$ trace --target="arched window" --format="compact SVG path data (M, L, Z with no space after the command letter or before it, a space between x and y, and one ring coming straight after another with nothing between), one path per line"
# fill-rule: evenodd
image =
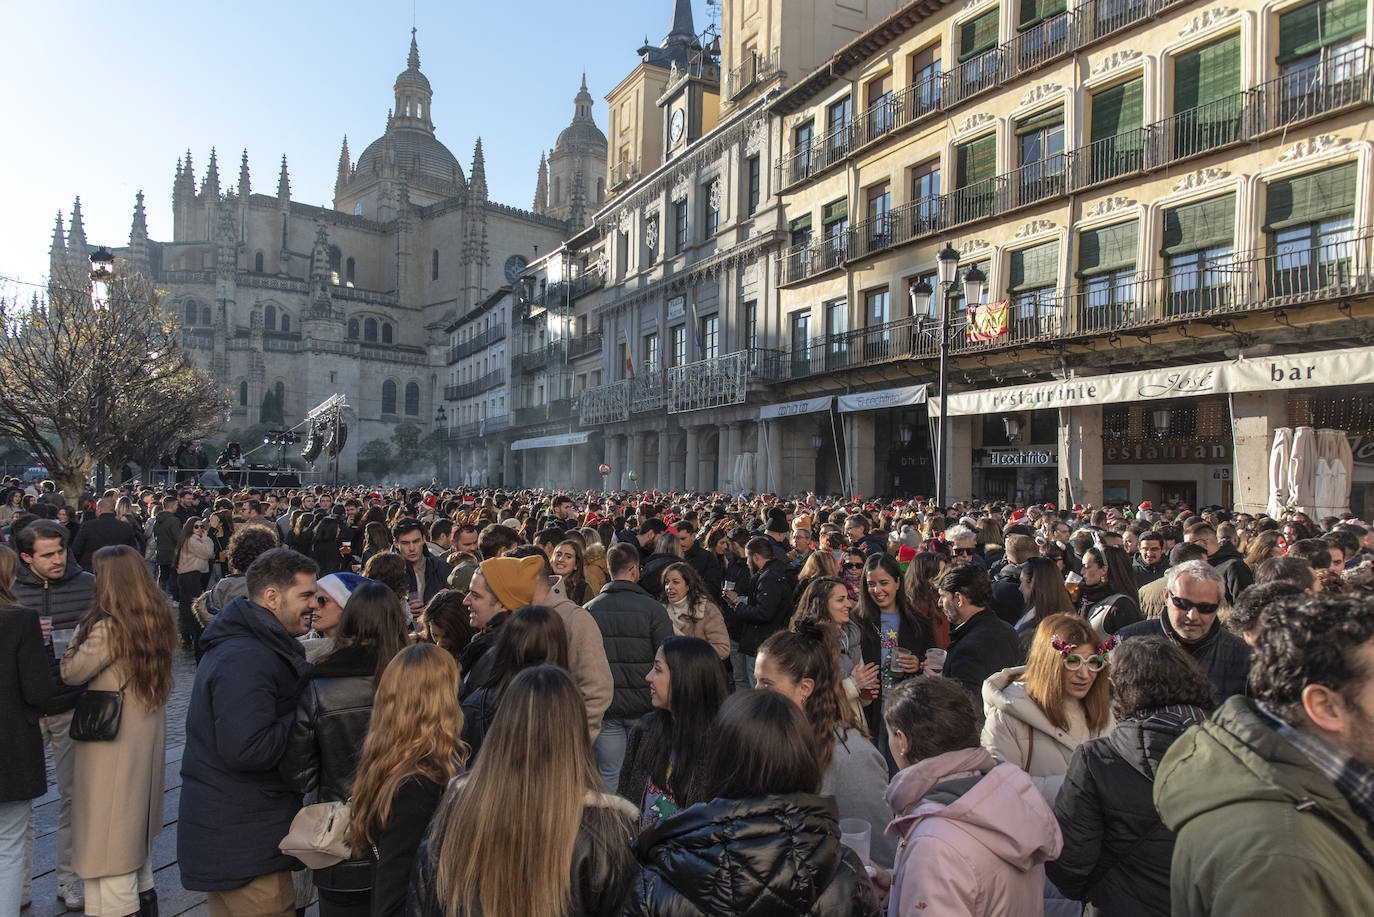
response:
M267 305L264 311L264 330L269 331L276 331L276 319L277 313L274 305Z
M330 246L329 251L329 262L330 270L336 274L340 271L342 262L342 257L340 249L336 246Z
M381 333L381 339L382 343L389 344L393 343L393 326L388 322L382 324Z
M354 317L353 319L349 319L347 327L347 337L350 339L357 339L359 335L359 321Z
M259 251L255 254L254 261L254 271L257 273L264 273L264 256L263 252Z
M432 280L437 281L439 278L439 253L436 248L432 253L432 269L431 267Z
M412 381L407 383L405 390L405 414L408 416L418 416L419 412L420 398L420 389L416 382Z
M387 380L383 382L382 391L382 397L381 414L395 414L397 405L397 387L395 382L391 380Z
M189 325L196 324L199 313L198 305L192 300L188 300L185 304L184 309L184 324Z
M245 381L241 381L239 385L239 405L246 407L248 404L248 383Z
M283 332L289 332L291 329L291 320L289 315L283 312L280 318L280 330Z
M211 313L209 307L203 307L201 310L201 324L209 326L212 323Z
M561 198L561 177L555 177L553 181L553 198L552 203L556 206L562 203Z
M277 381L274 385L274 393L278 406L284 405L284 393L285 387L283 381Z
M345 278L347 282L351 283L355 281L355 259L351 257L345 261Z
M371 317L364 320L364 340L368 342L373 342L377 341L378 331L377 321Z

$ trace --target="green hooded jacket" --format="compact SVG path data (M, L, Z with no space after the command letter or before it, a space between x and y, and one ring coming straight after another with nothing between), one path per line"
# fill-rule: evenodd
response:
M1239 917L1315 917L1319 915L1374 915L1374 843L1365 824L1329 779L1316 769L1307 757L1262 721L1252 700L1237 696L1226 700L1209 721L1185 731L1163 758L1154 787L1154 801L1164 824L1177 833L1171 876L1172 913L1178 917L1201 915L1235 915Z

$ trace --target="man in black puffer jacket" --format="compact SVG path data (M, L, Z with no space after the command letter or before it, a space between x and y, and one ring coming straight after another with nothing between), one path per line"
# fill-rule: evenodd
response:
M1234 605L1239 594L1254 581L1253 573L1238 550L1230 543L1220 541L1214 528L1209 523L1195 523L1187 527L1184 542L1200 544L1208 553L1207 561L1220 575L1227 605Z
M645 677L653 665L658 648L674 631L664 607L636 583L639 573L639 552L634 544L619 543L611 546L606 555L611 579L585 607L600 630L614 684L612 701L605 713L594 747L599 772L609 793L616 792L629 731L637 719L653 709Z
M1167 751L1186 728L1204 722L1213 705L1211 684L1180 649L1163 638L1138 638L1123 643L1111 657L1112 707L1118 723L1109 735L1083 743L1075 752L1053 808L1064 840L1059 859L1046 863L1046 875L1067 898L1091 903L1101 917L1167 917L1171 912L1171 862L1176 835L1162 824L1153 799L1154 778Z
M205 654L197 671L187 716L177 848L183 887L208 893L212 913L249 913L287 917L295 913L295 895L290 872L301 867L298 861L281 853L278 846L300 807L301 797L288 786L278 770L296 712L301 678L306 669L305 652L297 638L306 632L315 604L317 564L289 548L276 548L259 555L246 572L248 595L233 600L212 621L201 636Z
M785 628L793 612L793 601L790 572L786 560L774 557L771 538L756 536L747 543L746 551L750 565L757 571L753 581L753 596L741 599L737 591L725 591L723 595L740 624L739 649L744 656L749 679L752 686L755 657L761 644L774 633Z
M42 729L44 740L52 749L60 801L57 835L57 872L58 895L69 908L78 909L84 904L80 881L72 866L72 796L75 773L75 744L68 734L74 706L83 687L66 685L61 678L58 660L93 598L95 579L70 557L68 550L68 529L52 520L35 520L21 530L15 542L21 562L12 590L17 604L36 612L40 618L50 618L54 640L45 648L54 684L54 691L43 712Z

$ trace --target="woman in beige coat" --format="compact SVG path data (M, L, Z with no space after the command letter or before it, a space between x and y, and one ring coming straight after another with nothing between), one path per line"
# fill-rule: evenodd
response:
M722 660L730 658L730 638L720 609L708 593L700 576L690 564L683 562L670 564L664 571L662 581L666 600L664 604L677 635L699 638L709 643Z
M89 689L122 692L122 710L116 739L110 742L76 742L73 802L73 867L85 883L87 916L122 917L143 912L155 913L156 901L149 858L153 838L162 830L166 732L165 705L171 689L176 632L168 604L139 553L128 546L112 546L97 551L94 557L95 589L93 600L60 664L63 681L73 685L86 684Z

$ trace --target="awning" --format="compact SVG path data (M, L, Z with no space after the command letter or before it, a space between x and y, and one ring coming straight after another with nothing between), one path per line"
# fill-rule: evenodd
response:
M509 447L510 451L561 447L588 443L591 432L574 433L530 438L513 441Z
M948 411L951 416L973 415L1233 393L1374 383L1374 348L1366 347L1207 363L1152 371L1084 376L1061 381L955 393L948 395Z
M838 410L843 413L884 409L925 403L927 394L926 384L848 395L838 396Z
M829 410L833 396L824 396L815 398L765 406L760 409L759 415L760 419L773 419L821 412Z

